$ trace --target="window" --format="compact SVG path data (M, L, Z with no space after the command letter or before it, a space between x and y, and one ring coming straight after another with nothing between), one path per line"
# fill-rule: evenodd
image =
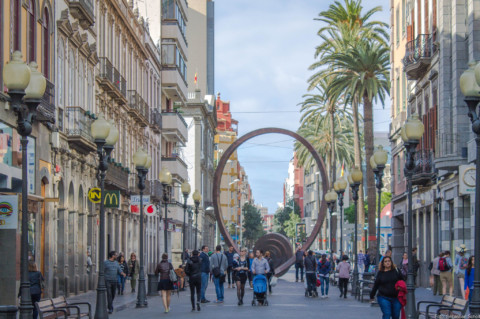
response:
M397 183L400 182L401 178L401 167L400 169L401 163L400 154L397 155L396 167Z
M79 84L78 89L79 105L80 107L85 108L84 98L85 96L85 86L84 88L85 78L84 63L82 59L79 59L79 78L78 76Z
M75 101L74 99L75 93L75 60L73 51L70 51L69 60L69 68L68 89L68 105L71 106L76 106L74 105Z
M14 51L21 50L21 4L19 0L15 1L13 1L14 6L13 11L14 16L13 19L13 23L14 31L12 37L13 35L13 47Z
M400 84L400 77L397 77L396 80L396 92L395 96L396 102L396 114L397 116L400 112L400 107L401 99L400 100L401 93L400 95L401 89Z
M396 34L395 36L396 40L396 44L398 47L400 40L400 11L398 7L397 6L396 13L396 29L395 29Z
M29 5L27 10L28 14L27 13L28 19L28 61L36 61L35 54L35 43L36 23L36 19L35 4L33 0L30 0ZM19 2L21 1L16 1Z
M406 11L405 13L406 7L405 0L402 0L402 10L401 8L402 16L401 18L402 22L402 36L405 37L406 33Z
M42 29L43 37L43 49L42 66L42 70L44 75L48 80L50 73L50 43L49 22L49 13L48 8L44 8L44 14L42 25L43 31Z
M64 78L65 72L65 49L64 42L62 38L61 37L59 42L58 49L58 64L57 85L57 90L58 102L59 106L64 106L64 88L65 76Z
M402 72L402 110L403 112L406 108L406 101L407 87L407 83L405 73L406 72Z
M93 73L91 69L89 67L88 71L87 84L87 110L93 113L94 112L93 107Z

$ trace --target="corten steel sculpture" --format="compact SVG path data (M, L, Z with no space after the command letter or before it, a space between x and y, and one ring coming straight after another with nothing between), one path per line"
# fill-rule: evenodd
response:
M224 169L227 161L237 148L245 142L255 137L266 134L275 133L287 135L294 138L305 146L311 153L319 169L321 176L323 190L328 190L329 185L324 164L322 160L314 148L306 139L294 132L279 128L263 128L251 132L237 139L223 154L216 169L214 177L213 194L215 214L220 230L228 246L233 246L236 252L240 253L236 244L232 239L223 221L220 203L220 187L222 175ZM275 263L275 270L276 276L280 276L287 272L290 267L295 261L295 257L293 254L293 249L287 237L277 233L269 233L259 239L255 245L255 248L259 248L270 251ZM315 239L320 230L326 215L327 207L326 201L322 198L317 221L310 235L303 246L304 249L308 249Z

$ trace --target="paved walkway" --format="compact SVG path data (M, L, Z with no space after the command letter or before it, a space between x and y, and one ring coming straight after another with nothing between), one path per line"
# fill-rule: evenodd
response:
M169 314L164 313L162 302L160 296L148 297L149 308L135 309L136 295L130 292L130 288L126 289L124 295L116 296L114 303L115 311L109 318L153 318L171 316L178 318L207 318L246 319L252 316L270 318L280 318L299 319L305 316L316 316L320 315L324 318L338 318L339 314L343 318L381 318L381 313L379 307L371 307L368 302L361 303L349 295L347 299L339 298L339 291L337 286L331 286L329 299L309 298L304 297L304 283L295 283L294 272L291 271L278 280L277 286L273 288L273 294L268 296L269 307L251 307L251 300L254 292L247 288L243 306L237 306L236 289L225 288L225 302L221 304L201 304L202 308L200 312L192 312L191 309L189 288L178 296L172 296L171 310ZM440 296L433 296L431 290L423 288L416 288L416 300L441 300ZM85 293L68 299L72 301L89 301L95 309L96 291ZM207 290L207 299L212 301L216 299L214 286L211 281Z

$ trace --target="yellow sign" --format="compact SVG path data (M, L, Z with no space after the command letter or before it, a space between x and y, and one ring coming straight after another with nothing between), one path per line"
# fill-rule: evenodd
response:
M105 193L104 204L106 208L119 208L120 202L120 192L118 191L106 191Z
M101 189L99 188L91 188L88 193L88 197L91 202L94 203L100 203L101 201Z

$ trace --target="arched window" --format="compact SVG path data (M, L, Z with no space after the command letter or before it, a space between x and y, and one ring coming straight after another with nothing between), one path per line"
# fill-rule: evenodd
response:
M42 25L43 47L42 68L42 70L44 75L48 80L50 77L50 43L49 20L49 13L48 8L44 9Z
M79 59L79 69L78 67L79 74L78 79L79 83L78 90L79 101L79 106L85 109L85 103L84 105L85 95L85 87L84 85L85 81L85 77L84 64L82 59Z
M57 81L57 85L56 83L57 88L56 93L58 97L58 105L63 107L64 105L64 96L65 68L65 47L64 43L63 38L60 38L59 44L58 47L58 64Z
M75 87L75 60L74 53L71 49L70 51L69 58L69 68L68 89L68 106L76 106L74 105Z
M28 61L36 61L35 52L35 45L36 21L36 17L35 4L33 0L30 0L29 5L27 10L28 14ZM19 2L21 1L16 1Z

